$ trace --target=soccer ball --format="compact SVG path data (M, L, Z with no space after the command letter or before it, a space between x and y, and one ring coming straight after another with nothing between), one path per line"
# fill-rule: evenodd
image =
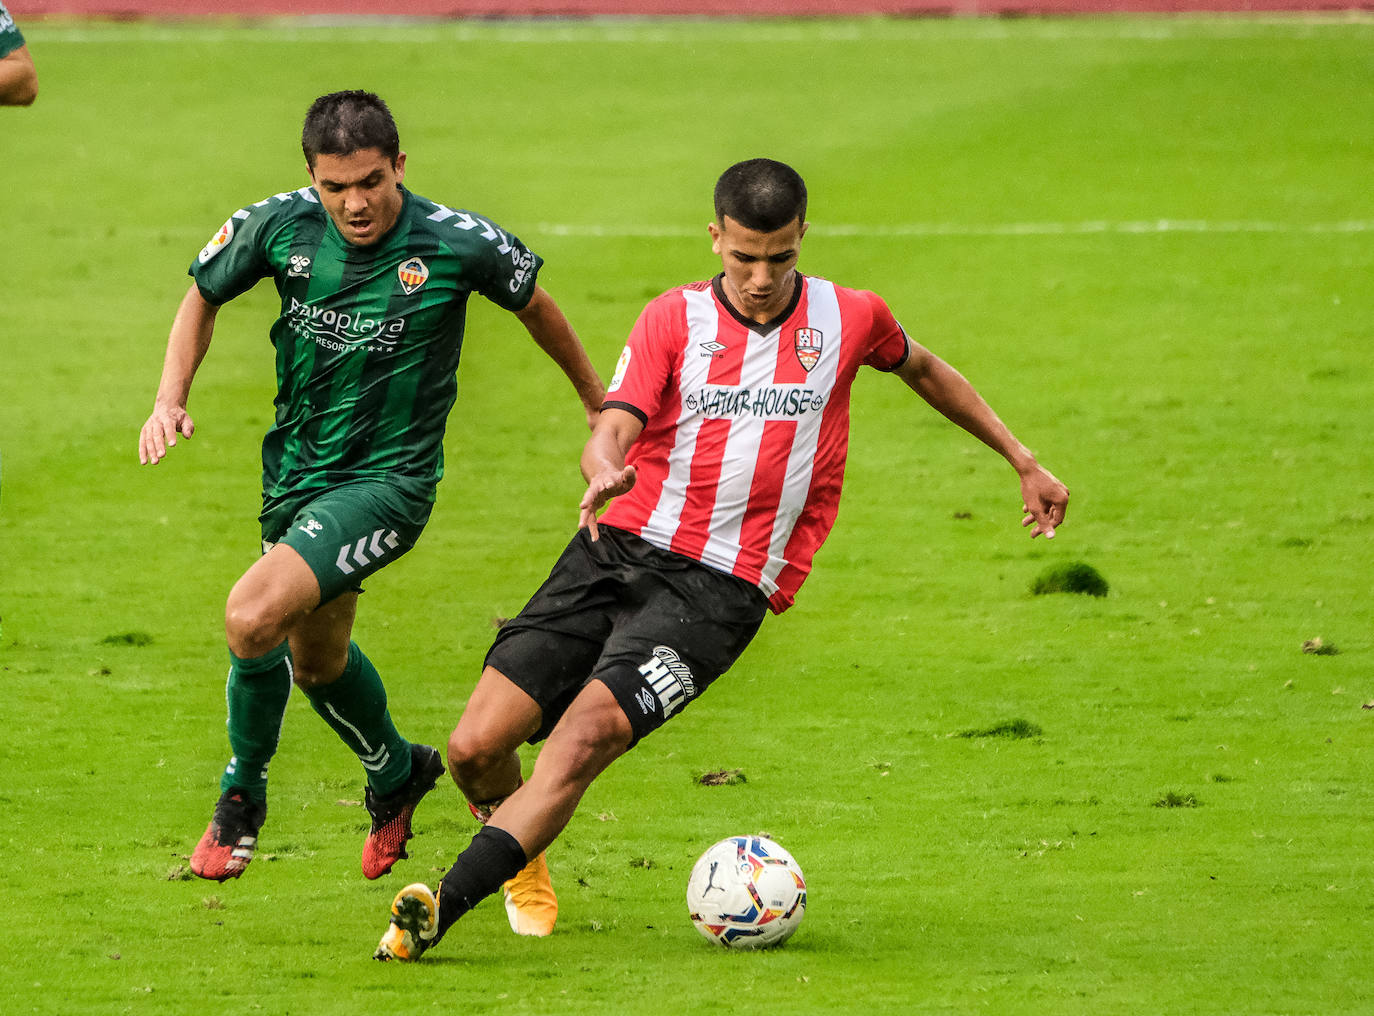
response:
M803 873L794 858L780 845L763 836L739 836L723 840L706 849L694 866L688 880L686 899L691 921L705 938L723 946L742 949L754 949L780 945L795 932L804 916L807 894Z

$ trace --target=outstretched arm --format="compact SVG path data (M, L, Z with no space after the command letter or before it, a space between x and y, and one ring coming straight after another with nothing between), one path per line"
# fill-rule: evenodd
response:
M27 106L33 103L36 98L38 90L38 81L35 67L27 46L23 45L0 58L0 105L12 105Z
M139 459L142 464L157 464L177 442L178 433L190 439L196 427L186 408L193 378L209 347L218 308L204 299L194 282L180 304L170 331L161 379L152 413L141 429L139 441Z
M588 527L593 541L598 539L597 513L611 498L630 491L636 480L636 467L625 465L625 457L644 427L638 417L622 409L608 408L602 412L581 456L581 470L589 485L580 503L579 528Z
M922 346L909 339L909 357L894 373L936 410L1002 455L1016 471L1020 479L1024 512L1023 526L1033 526L1031 536L1054 537L1057 526L1063 522L1069 493L1064 485L1038 463L1030 451L1018 441L987 403L957 370Z
M537 287L529 303L516 315L540 347L555 361L572 383L584 407L589 428L594 428L605 396L605 388L571 325L554 300L542 287Z

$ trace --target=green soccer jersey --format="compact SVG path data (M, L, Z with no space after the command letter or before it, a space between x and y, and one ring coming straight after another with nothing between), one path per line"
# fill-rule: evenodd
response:
M7 10L3 2L0 2L0 56L1 58L25 45L25 41L13 18Z
M276 499L363 478L385 478L431 500L443 469L442 439L448 414L454 402L468 296L475 291L511 312L524 308L533 295L541 259L492 222L469 211L455 211L402 189L403 207L393 228L373 246L353 246L343 239L311 187L276 195L235 212L191 265L190 272L205 299L218 306L244 292L265 276L274 278L282 309L269 334L276 350L277 391L275 421L263 442L264 502L270 505Z

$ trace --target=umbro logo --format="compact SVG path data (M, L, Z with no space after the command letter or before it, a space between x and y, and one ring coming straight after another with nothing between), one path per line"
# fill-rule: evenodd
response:
M712 340L698 344L699 348L704 351L700 355L703 357L716 357L719 353L727 348L724 344Z

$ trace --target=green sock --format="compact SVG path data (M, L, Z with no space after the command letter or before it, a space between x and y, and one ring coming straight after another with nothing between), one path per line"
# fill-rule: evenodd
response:
M375 668L355 643L350 643L347 663L340 677L332 683L307 689L306 694L315 710L359 758L367 773L367 781L377 795L386 796L404 784L411 773L411 756L409 742L398 733L389 715L386 691Z
M268 764L276 750L292 684L292 669L288 643L284 642L265 656L243 660L231 654L231 663L226 690L228 738L233 755L221 779L221 792L237 789L244 791L254 800L265 801Z

